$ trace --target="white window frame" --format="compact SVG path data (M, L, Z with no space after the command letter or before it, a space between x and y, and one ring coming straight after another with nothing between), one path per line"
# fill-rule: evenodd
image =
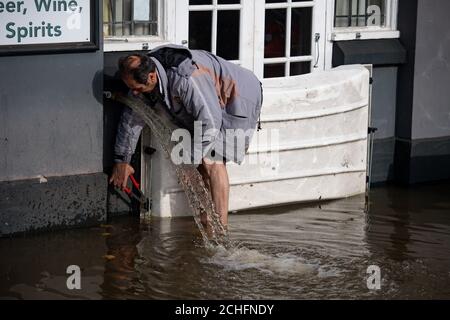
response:
M158 0L158 22L157 26L158 32L158 36L112 36L104 37L104 52L127 51L135 51L151 49L161 45L170 43L175 40L175 26L171 22L175 21L176 0Z
M372 39L378 39L399 38L401 33L397 29L398 0L386 0L386 27L375 27L371 26L367 27L359 27L335 28L334 23L335 19L334 15L335 9L335 0L328 0L328 11L334 13L329 15L327 23L331 28L330 32L328 32L328 40L331 41L365 40Z

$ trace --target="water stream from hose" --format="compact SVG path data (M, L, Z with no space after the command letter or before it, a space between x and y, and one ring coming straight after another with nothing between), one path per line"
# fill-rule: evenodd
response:
M175 165L171 160L171 153L176 143L171 139L173 131L179 128L171 121L169 114L164 110L162 105L158 103L151 107L138 97L118 95L113 95L113 99L129 107L145 121L161 146L167 159L174 167L178 180L186 195L196 224L202 236L204 242L207 247L214 245L219 245L227 247L228 241L226 230L223 226L215 209L210 192L207 188L200 173L194 164L185 164ZM201 218L202 214L206 214L208 223L206 230L202 223Z

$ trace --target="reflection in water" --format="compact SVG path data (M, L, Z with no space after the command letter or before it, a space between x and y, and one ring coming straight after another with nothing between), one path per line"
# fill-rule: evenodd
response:
M374 192L371 198L370 224L366 240L372 253L382 259L386 256L399 264L405 274L410 274L410 278L413 282L430 281L427 286L434 285L443 289L439 297L450 297L450 289L444 288L449 285L450 271L450 258L448 254L450 249L450 201L448 197L450 187L449 184L440 186L422 186L409 189L393 188L383 191ZM424 296L430 296L426 289L419 287ZM425 274L417 274L421 269ZM418 279L414 276L424 277Z
M450 202L448 195L450 184L436 186L424 186L408 189L387 187L373 190L366 214L364 196L313 205L293 206L246 212L230 216L230 236L233 246L227 250L222 247L205 248L200 234L191 218L184 219L140 221L129 217L114 220L111 225L87 230L75 230L45 235L0 240L0 298L39 299L45 298L70 299L154 299L256 299L417 298L450 298ZM82 268L82 290L75 292L67 290L65 269L73 263ZM379 265L382 273L382 288L378 291L367 290L367 267L371 265Z
M122 298L129 293L142 292L143 288L138 283L137 275L135 271L136 264L138 263L138 251L136 246L142 239L139 222L135 219L122 219L122 223L118 224L105 226L106 241L107 251L105 255L105 263L104 280L101 286L102 291L106 293L104 298Z

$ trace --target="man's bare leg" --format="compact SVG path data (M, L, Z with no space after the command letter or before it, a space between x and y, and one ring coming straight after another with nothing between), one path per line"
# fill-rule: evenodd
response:
M209 176L206 170L202 164L201 163L198 167L198 171L199 171L203 179L205 186L209 193L210 194L211 194L211 190ZM206 212L202 212L201 215L201 222L205 228L208 226L207 216Z
M221 222L225 229L227 228L228 224L229 190L230 188L228 175L225 163L221 162L214 162L205 158L202 163L203 169L205 171L208 178L213 202L215 206L216 210L220 217Z

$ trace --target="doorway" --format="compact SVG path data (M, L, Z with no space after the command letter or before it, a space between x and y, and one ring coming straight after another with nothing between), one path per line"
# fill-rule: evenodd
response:
M289 77L325 69L326 18L327 0L228 0L178 0L176 11L176 42L187 46L192 49L201 49L209 51L253 71L260 79L278 77Z

